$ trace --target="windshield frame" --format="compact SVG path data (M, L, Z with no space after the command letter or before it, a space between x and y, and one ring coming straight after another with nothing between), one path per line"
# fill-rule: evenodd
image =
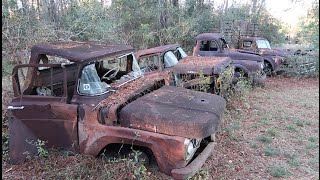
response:
M142 75L140 67L139 68L138 63L134 55L134 51L130 53L120 55L108 56L100 57L82 65L79 71L79 73L77 81L78 81L77 84L76 90L78 95L85 96L90 96L88 97L95 96L99 96L115 91L111 85L106 83L107 87L108 86L109 86L106 91L100 93L94 94L81 93L80 90L80 81L83 74L83 71L86 67L105 60L104 58L111 58L107 61L111 61L114 59L119 59L125 57L123 56L127 56L132 55L133 59L132 58L132 63L131 65L132 71L127 74L135 72L139 74L138 76L140 77ZM101 83L105 83L106 82L101 81L101 80L98 74L97 74ZM135 78L137 78L136 76ZM129 81L131 81L130 79Z

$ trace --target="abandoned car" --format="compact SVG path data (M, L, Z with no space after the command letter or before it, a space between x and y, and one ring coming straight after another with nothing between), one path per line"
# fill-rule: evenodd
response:
M270 75L279 71L283 67L290 69L292 65L299 67L292 70L294 71L298 71L302 74L305 72L311 72L315 71L315 63L311 61L307 61L299 60L301 58L296 57L290 59L299 59L295 61L289 61L288 58L289 56L298 55L311 55L311 53L307 51L303 51L299 49L295 51L289 50L291 49L286 49L272 48L268 40L262 37L239 37L239 42L236 48L259 53L264 59L264 70L266 74Z
M264 66L264 61L262 57L258 54L253 52L241 51L242 52L232 49L230 49L228 44L221 33L202 33L195 37L196 42L193 51L193 56L210 56L225 57L229 57L232 59L232 63L235 69L235 74L238 78L242 73L242 76L246 77L255 84L262 85L265 83L266 75L263 70Z
M233 73L231 65L231 59L227 57L196 57L188 56L180 46L179 44L170 44L147 49L141 50L135 53L135 56L140 67L143 71L145 76L153 76L155 75L164 77L168 84L179 87L183 87L189 89L211 93L220 95L224 95L224 90L228 88L232 83ZM230 78L231 76L230 82L221 82L221 79L218 79L221 74L228 69L231 73ZM224 87L221 87L223 83Z
M25 151L34 156L37 152L36 146L31 143L40 140L45 141L47 149L52 147L68 149L77 152L97 156L115 144L121 145L126 144L138 149L155 158L160 171L177 179L183 179L194 175L213 151L214 145L213 138L220 126L226 103L224 99L217 95L194 91L183 88L168 86L162 76L144 76L133 54L134 49L130 46L118 45L107 45L96 42L72 42L55 42L36 45L31 48L31 56L28 64L21 64L14 67L12 77L14 96L8 108L11 115L9 120L10 152L9 152L11 163L23 162L26 156Z
M258 53L264 58L264 71L268 74L270 74L276 70L281 65L285 64L287 55L290 55L290 51L283 50L271 48L269 41L267 39L260 37L239 37L238 43L236 47L235 48Z

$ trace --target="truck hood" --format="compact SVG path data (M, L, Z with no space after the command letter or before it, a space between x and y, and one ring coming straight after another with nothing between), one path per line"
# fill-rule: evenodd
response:
M235 60L245 60L256 61L263 62L263 58L258 54L257 53L243 50L234 49L230 49L228 50L227 50L229 57L230 57Z
M261 55L274 56L280 56L284 57L294 53L290 52L292 51L288 51L279 49L272 49L262 48L264 49L260 49L260 53Z
M202 73L206 75L220 74L222 72L232 63L231 59L227 57L213 57L187 56L181 60L173 67L171 71L174 73L182 74L197 73Z
M119 121L122 126L144 130L168 135L185 137L188 138L205 138L216 132L220 125L225 108L226 102L223 98L217 95L189 90L187 89L170 86L163 86L163 87L141 97L123 107L119 113Z

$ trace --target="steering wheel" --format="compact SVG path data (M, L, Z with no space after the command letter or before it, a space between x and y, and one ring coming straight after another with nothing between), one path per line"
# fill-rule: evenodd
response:
M36 88L36 91L39 96L48 96L53 95L51 93L51 89L50 89L46 87L40 87L40 86Z
M101 79L103 80L107 79L105 80L110 80L116 76L120 69L120 66L117 66L111 69L102 76ZM110 74L113 70L114 72L111 74Z

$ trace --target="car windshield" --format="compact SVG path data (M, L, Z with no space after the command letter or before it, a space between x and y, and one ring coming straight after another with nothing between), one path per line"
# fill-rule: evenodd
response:
M139 66L137 62L132 53L126 55L118 57L105 57L97 60L93 63L89 64L83 68L81 76L78 83L78 93L81 95L95 96L100 95L107 93L111 90L113 90L128 82L141 76L142 74Z
M172 51L169 51L165 53L164 56L164 60L165 68L168 68L173 66L177 64L178 62L178 60L175 55Z
M81 77L79 83L78 89L80 94L91 95L100 95L106 93L110 87L111 86L104 82L101 82L100 78L95 67L95 64L91 64L83 68Z
M256 43L257 43L257 47L260 48L264 48L271 49L270 43L266 40L257 40Z

